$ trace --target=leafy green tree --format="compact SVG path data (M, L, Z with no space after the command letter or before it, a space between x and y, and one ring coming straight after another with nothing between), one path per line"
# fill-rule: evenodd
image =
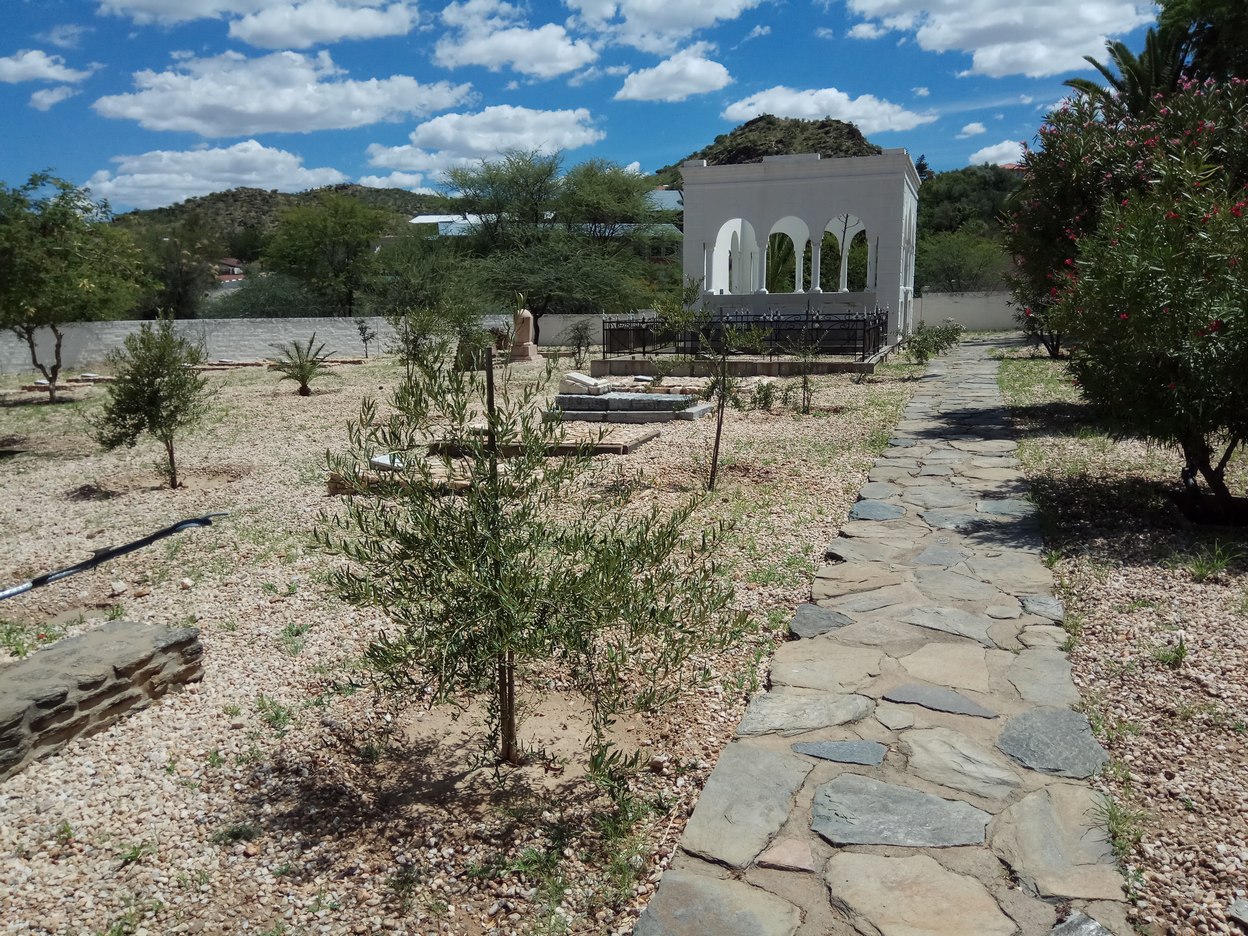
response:
M1184 457L1183 480L1190 491L1202 480L1228 518L1233 510L1225 472L1232 456L1248 436L1248 170L1248 84L1192 86L1165 99L1165 112L1150 122L1151 146L1137 147L1129 126L1124 141L1111 134L1110 144L1128 149L1145 163L1140 172L1146 182L1124 197L1107 202L1094 230L1078 238L1078 251L1052 311L1059 327L1079 338L1070 364L1085 394L1117 433L1181 447Z
M640 255L653 232L657 213L648 200L649 180L602 161L590 161L562 174L560 156L518 151L505 154L498 160L448 171L448 184L456 191L459 209L477 219L467 245L474 256L473 268L485 294L499 305L508 304L517 293L523 294L534 317L535 333L540 336L540 318L550 312L617 312L635 309L643 300L648 270Z
M294 208L285 213L264 254L267 268L296 277L321 299L332 315L351 317L356 313L357 296L369 274L373 253L389 219L387 213L366 206L352 198L331 192L320 192L316 205Z
M123 348L110 354L108 359L115 378L105 386L108 397L100 414L93 423L93 436L107 451L122 446L133 447L142 435L149 434L163 445L166 457L164 468L170 488L177 488L179 484L174 444L176 436L193 427L206 414L208 390L205 378L193 368L204 358L202 346L177 335L170 319L163 318L154 324L143 323L137 333L127 336Z
M173 227L148 229L142 237L145 273L155 288L140 300L138 311L144 318L155 318L166 312L176 319L192 319L198 316L206 293L215 286L217 246L201 224L193 217Z
M209 318L272 318L319 317L331 314L320 295L314 292L305 282L286 274L250 270L241 285L219 293L208 300Z
M1187 31L1189 49L1188 74L1199 80L1210 78L1225 80L1233 78L1248 78L1248 5L1238 0L1159 0L1162 10L1159 18L1160 28Z
M56 401L57 383L62 366L62 346L66 324L117 318L132 309L145 284L140 253L127 233L109 224L112 215L106 202L91 200L89 191L41 171L20 186L9 187L0 182L0 327L6 328L27 344L33 366L48 382L49 402ZM41 356L37 340L41 328L50 330L54 343L51 361Z
M738 642L747 624L742 616L726 611L732 590L711 560L724 529L691 530L696 501L666 513L626 511L619 500L591 497L593 464L588 449L569 457L547 458L549 448L564 438L562 427L541 417L542 385L492 387L493 371L462 371L450 366L450 343L433 344L407 373L391 402L393 416L379 420L376 404L368 400L349 429L350 451L330 463L356 495L323 520L316 537L324 547L349 561L333 573L332 584L349 600L379 607L390 623L364 654L382 689L424 703L465 705L472 698L486 699L491 742L502 764L521 763L518 692L555 678L584 697L590 709L598 761L606 751L605 730L620 711L651 710L672 701L698 674L695 655ZM398 471L384 473L379 482L367 474L369 460L380 453L395 453ZM430 449L429 433L436 425L441 443Z
M1019 188L1020 180L1016 172L992 165L980 165L936 174L920 188L917 233L920 240L932 234L967 231L991 238L999 235L1001 218L1010 195Z
M1008 259L997 241L966 231L954 231L933 234L919 239L916 251L915 283L919 291L928 290L943 292L974 292L991 290L1002 287Z
M301 344L296 340L275 345L281 357L270 365L272 369L276 370L282 374L278 381L291 380L296 381L298 395L311 396L310 382L329 373L326 363L334 352L325 352L323 343L317 345L314 331L306 342Z

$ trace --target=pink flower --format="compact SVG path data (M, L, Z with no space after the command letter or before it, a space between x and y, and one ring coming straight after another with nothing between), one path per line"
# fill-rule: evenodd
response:
M1120 320L1128 320L1129 316L1128 314L1124 312L1119 315Z

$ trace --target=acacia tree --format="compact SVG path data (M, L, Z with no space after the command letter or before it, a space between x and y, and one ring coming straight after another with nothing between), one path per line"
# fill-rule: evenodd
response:
M66 324L117 318L132 308L144 285L141 255L127 234L110 224L111 212L106 201L93 201L88 190L44 172L33 174L25 184L11 188L0 182L0 324L26 343L33 367L48 381L49 402L56 401L57 383L62 367L62 346ZM38 349L38 335L45 327L54 336L51 360Z
M638 249L653 233L658 213L648 200L649 180L604 161L589 161L562 174L559 154L513 151L496 160L448 171L447 184L457 193L456 206L475 219L467 247L475 256L474 268L484 291L497 303L509 303L517 293L523 294L534 317L535 339L540 333L540 318L550 312L615 312L635 309L642 301L647 270Z
M193 368L203 360L203 345L176 335L170 318L163 318L154 324L143 323L137 333L127 336L123 348L108 355L115 377L107 386L108 399L93 425L93 436L104 448L111 450L121 446L133 447L144 433L155 437L164 447L166 459L164 469L170 488L179 487L174 439L201 420L206 413L208 389L205 378Z
M587 479L594 468L588 447L569 457L547 458L552 446L565 440L560 424L544 421L538 406L542 385L519 388L507 381L495 392L492 367L483 373L453 368L450 342L432 343L410 368L391 400L391 417L379 419L376 404L367 400L349 431L350 451L329 461L353 494L337 512L324 517L316 537L325 548L349 560L332 575L332 583L346 599L377 606L390 622L365 653L381 688L419 702L464 704L473 696L487 699L490 735L501 763L520 763L518 690L545 672L585 697L590 708L597 752L606 753L605 730L618 711L653 709L671 701L685 684L700 678L693 655L732 645L744 635L746 619L726 609L732 590L711 559L724 527L690 531L696 500L670 512L622 510L619 500L590 497ZM398 470L370 478L366 466L378 454L391 454Z
M263 256L268 268L291 275L302 282L322 299L330 314L349 317L355 315L357 296L368 276L374 250L388 219L385 212L371 208L347 196L330 192L320 192L315 205L296 207L285 213Z

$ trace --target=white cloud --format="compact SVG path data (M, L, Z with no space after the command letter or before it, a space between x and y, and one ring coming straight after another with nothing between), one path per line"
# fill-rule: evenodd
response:
M606 134L591 125L591 115L587 109L545 111L499 104L472 114L445 114L417 126L409 136L410 144L394 147L373 144L368 149L370 165L407 171L436 172L493 157L508 150L539 151L545 153L574 149L600 141Z
M980 122L973 122L965 125L957 136L958 139L963 139L982 134L986 132L986 128L984 124Z
M357 183L365 187L380 188L400 188L421 193L432 193L436 190L424 185L424 175L417 173L410 173L395 171L385 176L367 175L360 178Z
M229 35L253 46L284 49L301 48L350 39L368 39L389 36L406 35L414 26L418 18L415 6L407 2L396 2L384 7L362 8L332 0L307 0L307 2L282 4L248 14L229 24Z
M732 79L727 69L722 64L705 58L704 54L713 48L707 43L697 43L665 60L652 68L640 70L629 75L615 96L615 100L658 101L676 102L691 96L721 89L731 83Z
M768 36L771 32L771 26L757 25L745 36L743 41L748 41L753 39Z
M1018 163L1022 158L1023 144L1018 141L1006 140L994 145L982 148L971 154L968 160L968 165L980 165L984 163L999 165Z
M640 161L634 161L623 167L623 171L633 174L638 175L642 174Z
M851 38L858 39L871 40L879 38L886 34L887 30L877 24L871 23L857 23L849 31L847 35Z
M206 137L242 136L267 132L309 132L317 130L357 127L411 115L420 116L463 103L469 97L470 85L422 84L407 75L361 81L347 80L325 50L312 57L288 51L251 59L232 51L211 58L175 57L177 64L162 72L144 70L134 74L136 92L99 98L92 106L103 116L137 121L145 129L195 132Z
M1034 100L1033 96L1024 94L1019 96L1019 103L1025 105L1031 104Z
M435 45L434 60L447 69L476 64L496 72L506 65L518 72L540 78L551 78L580 68L596 60L599 52L586 40L573 39L562 25L548 23L538 28L530 28L515 7L498 0L467 0L461 3L451 3L442 12L440 19L454 31L443 36Z
M66 66L62 57L58 55L49 55L41 50L20 50L14 55L0 58L0 82L9 83L17 83L29 81L78 82L90 76L98 68L94 66L86 70L76 70Z
M206 18L218 18L230 15L244 15L260 11L275 5L274 0L99 0L99 12L129 17L137 23L144 24L155 22L174 23Z
M827 27L820 27L815 30L815 36L820 39L827 40L835 39L835 31Z
M469 32L441 38L435 48L434 60L443 67L452 68L468 65L480 65L496 72L506 65L519 72L541 78L550 78L579 68L597 59L598 54L587 41L571 39L562 25L547 24L537 29L511 27L490 32Z
M1155 21L1155 6L1146 0L1052 0L1044 4L1021 3L1016 0L847 0L849 10L868 21L856 25L850 34L866 36L870 30L912 32L922 50L934 52L959 51L972 55L972 66L966 73L998 77L1014 74L1043 77L1086 68L1083 55L1103 56L1106 37L1125 33Z
M912 88L912 94L918 97L929 97L931 92L929 88L922 86Z
M701 0L694 2L675 0L565 0L566 5L577 11L579 20L592 28L600 30L623 43L657 54L668 54L695 32L722 22L734 20L747 10L760 6L768 0Z
M105 197L115 203L136 208L159 207L191 197L242 186L289 191L296 191L349 181L344 174L333 168L306 169L296 154L262 145L253 139L229 147L180 151L152 151L138 155L116 157L111 161L117 164L115 171L99 170L87 181L94 194Z
M918 113L869 94L854 98L835 88L801 90L776 86L729 105L721 114L724 118L736 121L746 120L763 114L814 119L826 116L852 122L865 134L889 131L908 130L935 121L937 115Z
M32 93L29 103L31 107L41 111L46 111L57 104L79 93L79 90L67 85L63 85L49 89L42 89Z
M569 78L567 82L569 86L576 87L607 76L624 76L630 73L629 67L624 65L604 67L590 67Z
M79 47L83 34L92 31L91 28L75 24L62 24L53 27L45 32L40 34L36 38L63 49L75 49Z

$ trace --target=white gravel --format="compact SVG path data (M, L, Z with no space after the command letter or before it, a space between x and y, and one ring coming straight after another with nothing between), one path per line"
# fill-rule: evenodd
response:
M162 624L195 621L206 649L204 680L88 739L80 740L0 785L0 929L20 934L347 933L627 932L669 858L701 784L739 719L749 684L707 689L672 712L622 725L623 737L650 753L635 792L660 808L607 846L590 819L604 807L576 766L525 767L500 792L489 769L471 771L466 748L453 745L465 725L385 703L367 690L333 692L382 623L373 611L346 607L323 587L329 560L311 548L309 532L326 506L324 452L345 447L345 426L365 392L382 396L395 382L394 363L375 361L339 370L303 399L262 369L243 369L211 375L218 392L207 428L177 446L185 487L170 492L152 468L157 446L104 454L86 439L84 415L105 391L86 389L73 406L16 405L15 378L0 380L0 447L22 450L4 461L0 503L0 584L16 582L189 516L228 510L230 517L0 606L0 619L29 637L89 627L116 604L128 618ZM738 530L724 555L738 583L738 606L781 624L808 593L811 568L838 527L911 390L901 367L861 385L846 377L820 378L816 416L732 410L727 417L721 487L700 513L735 521ZM714 421L665 424L661 437L616 462L645 473L644 499L680 499L700 486ZM708 665L723 673L771 652L765 635ZM416 743L424 718L442 719L433 743ZM77 500L70 494L88 485L116 496ZM546 743L556 748L570 732L553 720ZM545 853L559 858L544 871L536 859Z

